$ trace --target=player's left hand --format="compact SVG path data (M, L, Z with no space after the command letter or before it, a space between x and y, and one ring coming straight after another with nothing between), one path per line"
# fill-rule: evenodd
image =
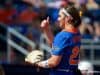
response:
M25 62L32 64L36 64L37 62L42 61L44 57L44 53L42 51L38 50L34 50L28 54L25 58Z

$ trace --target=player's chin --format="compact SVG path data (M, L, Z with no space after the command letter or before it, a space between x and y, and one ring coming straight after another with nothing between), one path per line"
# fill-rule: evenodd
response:
M61 29L63 29L64 28L62 24L60 24L59 27Z
M63 29L63 25L59 23L57 23L56 26L61 29Z

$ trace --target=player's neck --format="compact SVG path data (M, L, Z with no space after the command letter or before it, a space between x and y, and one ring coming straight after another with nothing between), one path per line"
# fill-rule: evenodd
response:
M78 29L69 24L68 26L67 24L63 30L64 31L75 33L79 32L78 31Z

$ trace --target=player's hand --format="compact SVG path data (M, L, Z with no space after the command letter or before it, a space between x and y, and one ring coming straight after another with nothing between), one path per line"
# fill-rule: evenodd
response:
M32 52L28 53L28 54L25 58L25 62L30 64L34 64L38 62L43 60L44 59L44 55L43 51L37 50L33 50Z
M43 65L41 63L41 61L34 64L38 67L42 67L43 69Z
M40 26L43 30L47 30L49 27L49 17L46 17L48 18L42 21Z

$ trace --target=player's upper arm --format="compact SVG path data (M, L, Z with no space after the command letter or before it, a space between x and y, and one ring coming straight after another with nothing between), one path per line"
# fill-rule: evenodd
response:
M68 45L67 41L68 43L68 40L64 33L62 32L60 33L55 37L52 45L52 49L51 53L52 55L50 59L48 61L50 62L48 63L50 67L56 67L61 61L61 59L64 53L65 49Z

